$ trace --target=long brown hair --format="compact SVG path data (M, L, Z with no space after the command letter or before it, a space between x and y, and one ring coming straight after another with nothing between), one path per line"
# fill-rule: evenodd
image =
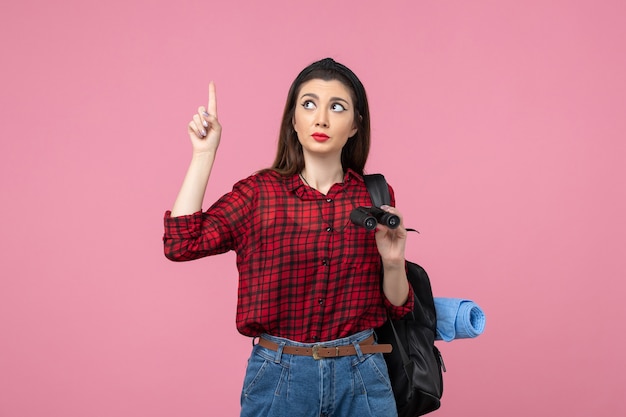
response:
M305 165L302 147L293 126L293 120L297 98L301 85L306 82L313 79L320 79L326 81L337 80L346 86L350 92L354 105L354 120L358 130L355 135L349 138L342 151L341 161L344 172L349 168L362 175L369 152L370 146L370 118L368 102L365 90L361 82L350 69L330 58L326 58L315 62L303 69L293 82L289 90L283 114L280 130L276 157L270 169L284 176L290 176L301 172Z

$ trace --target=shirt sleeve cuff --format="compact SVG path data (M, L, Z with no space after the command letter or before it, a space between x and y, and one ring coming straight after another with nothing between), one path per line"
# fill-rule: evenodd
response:
M403 317L412 311L414 307L414 293L411 285L409 285L409 291L408 295L407 300L404 304L400 306L396 306L391 303L385 296L384 298L385 306L391 319L395 320Z
M202 211L198 211L192 214L175 217L171 217L171 211L169 210L165 212L164 219L164 238L169 239L183 239L194 238L200 235L202 220Z

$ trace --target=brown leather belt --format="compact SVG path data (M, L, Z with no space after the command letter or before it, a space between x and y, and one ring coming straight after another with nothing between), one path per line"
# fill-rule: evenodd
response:
M284 346L282 352L286 354L305 356L311 356L315 359L338 357L347 356L352 356L357 354L354 345L348 345L332 347L327 347L320 345L315 345L311 347L291 346ZM358 343L362 354L379 353L388 353L392 351L392 345L388 344L374 344L374 337L373 335ZM262 337L260 337L258 344L263 347L274 351L278 351L279 345Z

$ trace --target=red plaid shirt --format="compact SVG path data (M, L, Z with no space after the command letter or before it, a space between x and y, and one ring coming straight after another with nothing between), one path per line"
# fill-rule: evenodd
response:
M412 289L405 306L395 307L383 295L381 283L381 263L373 233L351 223L348 216L354 207L372 205L363 178L349 169L342 184L334 184L326 196L303 184L298 175L286 178L270 171L253 175L235 184L232 191L221 198L206 211L173 218L165 212L164 254L173 261L185 261L233 250L237 252L237 266L240 273L236 322L239 333L252 337L265 333L307 343L337 339L384 324L388 311L394 319L406 315L413 307Z

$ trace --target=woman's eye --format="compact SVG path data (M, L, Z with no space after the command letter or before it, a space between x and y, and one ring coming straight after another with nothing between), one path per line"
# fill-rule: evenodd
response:
M339 112L344 111L346 110L344 106L338 103L335 103L331 105L331 109L334 111Z
M315 104L312 101L308 100L301 105L306 109L313 109L315 108Z

